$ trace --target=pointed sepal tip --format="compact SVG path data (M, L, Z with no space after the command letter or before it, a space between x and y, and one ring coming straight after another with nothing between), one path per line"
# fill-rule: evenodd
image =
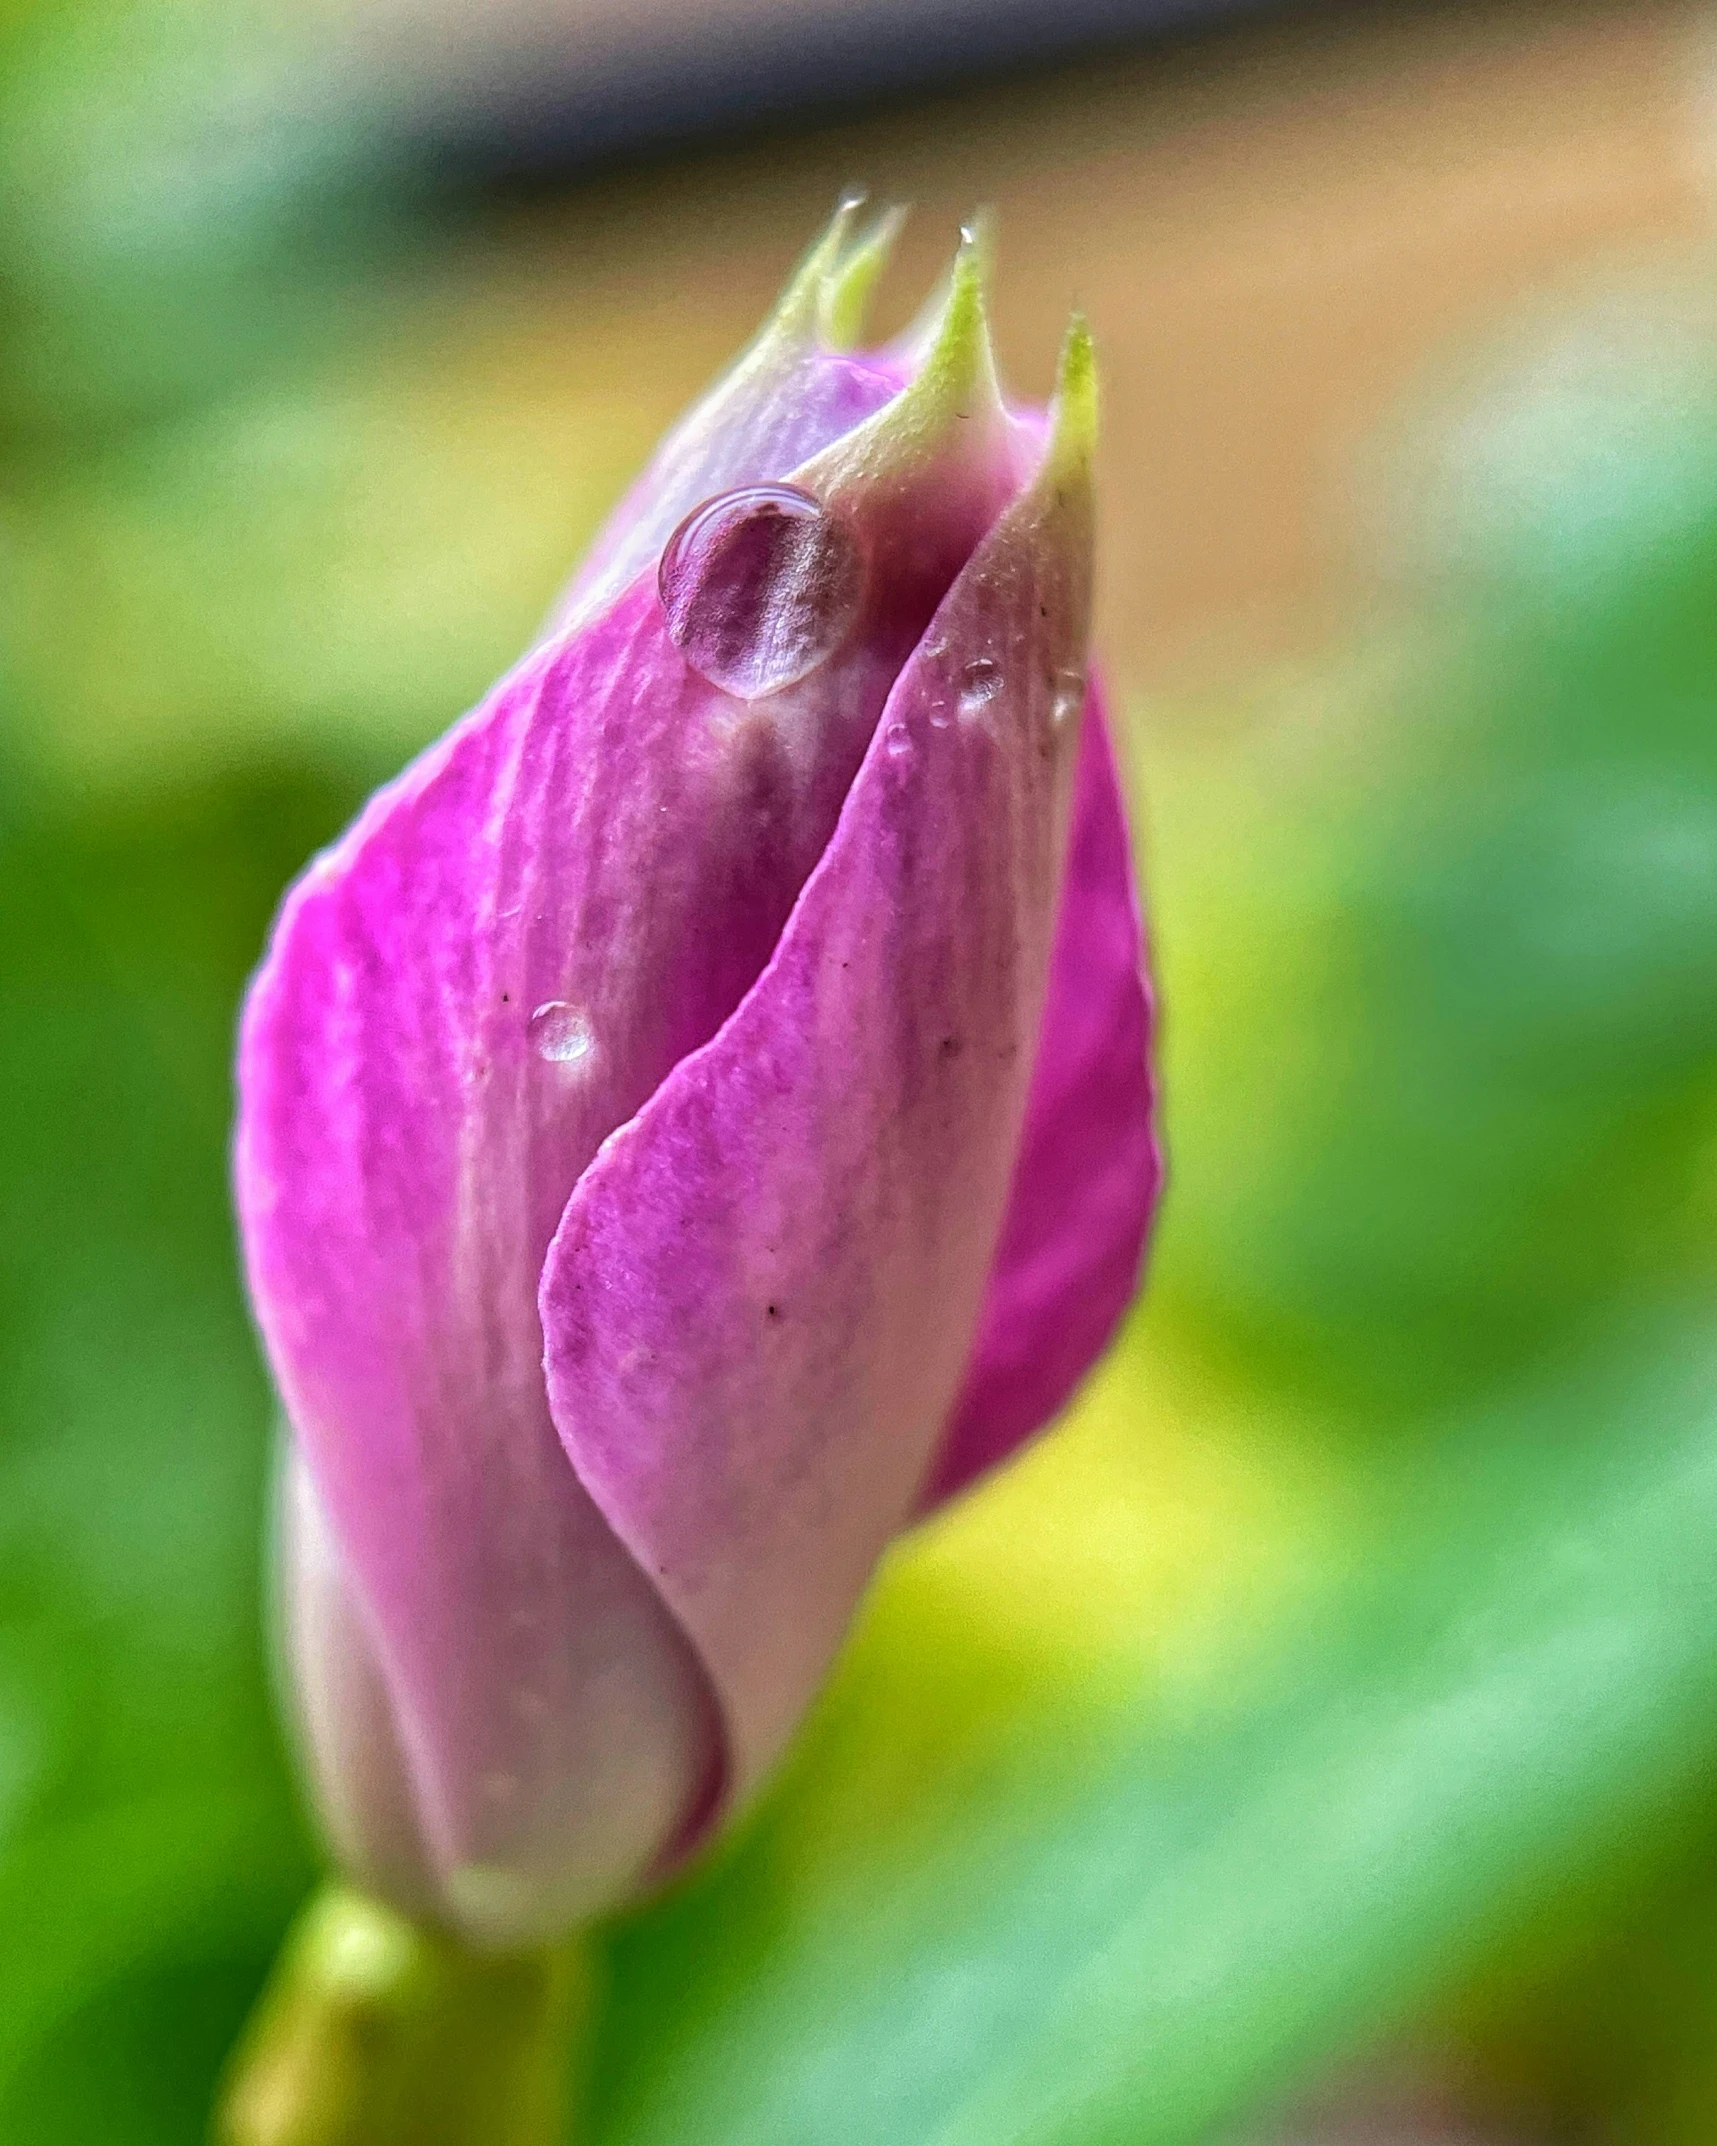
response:
M1003 406L988 325L988 287L991 249L985 223L978 219L962 228L960 243L951 265L939 314L923 345L917 374L893 407L914 429L939 430L950 416L1001 418Z
M887 266L908 212L904 206L895 205L882 212L856 241L849 246L824 277L819 306L820 331L826 347L844 352L857 346L863 334L870 300L877 282Z
M1058 359L1055 393L1051 411L1050 435L1044 458L1044 474L1053 483L1064 484L1073 479L1089 481L1098 436L1099 396L1094 342L1087 318L1077 310L1071 316Z
M822 233L800 259L757 339L759 343L781 336L807 341L819 332L824 317L825 295L847 249L849 235L866 198L861 190L850 189L843 194Z

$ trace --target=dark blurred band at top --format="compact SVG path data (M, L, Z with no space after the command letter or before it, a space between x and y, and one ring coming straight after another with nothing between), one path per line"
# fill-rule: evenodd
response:
M521 0L473 11L451 0L390 0L348 19L368 60L403 90L411 126L443 167L475 177L545 179L589 165L998 73L1240 18L1286 11L1283 0Z

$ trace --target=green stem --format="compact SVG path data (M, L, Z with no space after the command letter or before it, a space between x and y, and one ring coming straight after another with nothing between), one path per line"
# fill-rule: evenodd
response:
M566 2119L573 2034L589 2010L589 1977L582 1959L569 1950L506 1955L479 1954L355 1892L331 1886L315 1897L295 1927L228 2071L214 2125L215 2146L561 2146Z

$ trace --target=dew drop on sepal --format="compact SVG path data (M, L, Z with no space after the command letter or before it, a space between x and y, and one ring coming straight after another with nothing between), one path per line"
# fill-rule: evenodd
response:
M1002 691L1004 680L1000 664L991 658L983 657L967 663L961 674L959 692L960 712L969 718L981 714Z
M590 1059L596 1048L595 1037L587 1017L576 1007L564 1001L552 1000L538 1006L530 1016L528 1030L531 1045L539 1059L558 1066L575 1067Z
M864 567L858 540L845 522L804 491L786 485L754 485L717 495L692 511L669 541L660 560L658 588L670 638L690 666L715 687L745 701L761 700L801 681L829 659L850 633L863 599Z

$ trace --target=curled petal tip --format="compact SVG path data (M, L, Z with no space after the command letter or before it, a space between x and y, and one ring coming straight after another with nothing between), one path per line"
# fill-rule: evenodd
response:
M826 346L838 352L854 348L861 338L872 292L892 253L893 247L909 212L898 204L883 212L825 277L820 297L820 328Z

